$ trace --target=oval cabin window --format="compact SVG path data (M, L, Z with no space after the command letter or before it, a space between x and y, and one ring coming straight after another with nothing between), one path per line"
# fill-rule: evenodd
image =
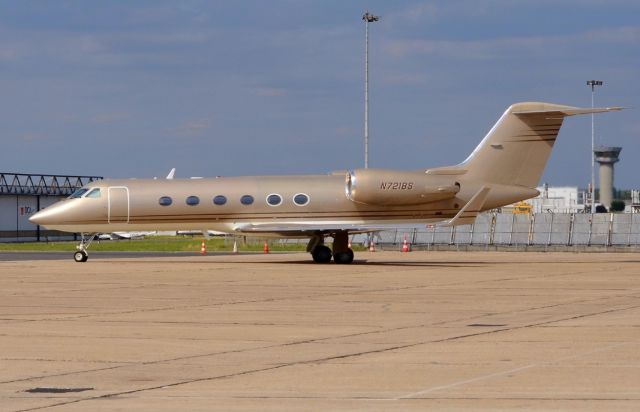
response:
M165 196L164 196L159 199L159 204L162 206L168 206L172 204L172 200L171 197Z
M282 197L278 194L269 194L266 199L267 203L271 206L277 206L281 204L282 202Z
M220 206L225 204L227 203L227 199L225 196L221 195L218 195L213 198L213 203Z
M186 200L186 204L192 206L198 205L200 201L198 197L196 196L189 196Z
M294 196L293 200L296 205L300 206L304 206L308 204L310 200L308 195L307 195L303 193L299 193Z
M254 200L253 196L249 195L245 195L241 197L240 202L244 205L251 205L254 201Z

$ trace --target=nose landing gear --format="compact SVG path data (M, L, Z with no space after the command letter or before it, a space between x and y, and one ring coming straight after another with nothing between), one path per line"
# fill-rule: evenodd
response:
M80 250L74 253L74 260L77 262L85 262L88 260L88 256L87 252L83 250Z
M80 244L75 248L79 249L75 252L73 257L75 262L86 262L88 259L88 255L87 250L90 245L95 238L97 234L92 234L87 238L85 234L81 232L81 239Z

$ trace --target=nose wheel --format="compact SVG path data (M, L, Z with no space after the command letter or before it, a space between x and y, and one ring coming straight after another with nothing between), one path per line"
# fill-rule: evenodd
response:
M79 263L88 261L88 255L87 250L90 245L95 238L97 234L93 234L87 237L83 232L81 235L81 239L80 243L77 247L78 250L73 254L74 261Z
M80 250L74 253L74 260L79 263L82 262L86 262L88 259L88 255L86 251Z

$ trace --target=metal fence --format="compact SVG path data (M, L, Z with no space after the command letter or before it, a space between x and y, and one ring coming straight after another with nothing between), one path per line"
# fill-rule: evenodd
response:
M377 243L388 244L401 244L405 238L413 245L468 245L491 246L627 246L640 247L640 214L561 214L543 213L530 215L492 213L478 216L474 224L454 227L429 226L422 228L409 228L380 232L377 238Z

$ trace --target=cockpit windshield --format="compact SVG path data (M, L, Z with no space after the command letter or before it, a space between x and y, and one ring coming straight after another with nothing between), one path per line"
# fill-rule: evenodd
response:
M84 197L89 198L100 198L101 196L101 192L99 188L94 188Z
M69 195L69 199L73 199L82 197L89 189L85 188L79 188L81 189L77 189L70 197Z

